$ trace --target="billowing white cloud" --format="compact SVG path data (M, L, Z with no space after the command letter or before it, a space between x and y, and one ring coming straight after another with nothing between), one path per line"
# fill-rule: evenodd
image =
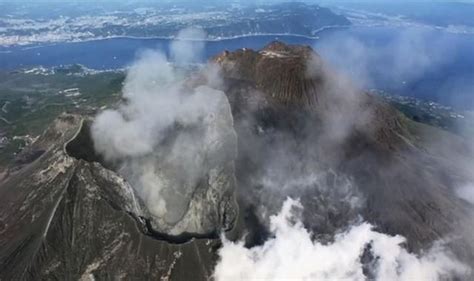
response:
M166 219L170 223L174 223L182 217L188 206L188 201L198 181L208 169L204 164L211 156L216 161L226 156L219 145L223 132L215 127L227 121L220 115L229 107L227 99L223 92L213 89L212 86L219 83L218 71L213 66L203 70L210 85L192 86L187 83L187 77L168 62L168 58L159 52L149 50L141 53L136 61L128 71L123 90L124 103L117 108L101 112L95 119L91 130L95 149L125 177L137 191L153 216ZM191 63L197 60L204 46L191 41L179 41L171 45L171 55L177 57L181 63ZM182 31L185 37L203 35L201 31L195 29Z
M232 242L223 238L223 246L219 252L220 259L215 268L215 277L217 281L249 280L365 280L367 271L377 280L389 281L437 280L447 276L468 274L469 269L455 259L443 248L441 244L437 244L427 252L419 256L410 253L401 246L405 241L404 237L388 235L374 231L372 224L364 223L353 226L346 231L336 235L332 243L324 244L312 240L312 234L306 230L298 216L298 209L303 208L299 202L291 199L287 199L280 213L270 218L270 229L274 236L262 245L251 248L245 248L243 242ZM373 258L370 263L363 265L362 256L370 251Z
M339 71L352 78L353 81L364 87L369 87L374 86L374 81L382 79L387 83L405 83L417 80L428 72L441 68L445 63L451 59L448 55L453 49L445 35L435 34L432 30L423 28L409 28L401 31L383 46L374 45L371 41L363 41L349 34L337 33L322 40L316 48L321 55L328 61L332 63Z
M196 28L190 27L179 32L175 40L171 44L171 55L173 61L179 64L198 63L202 59L203 55L203 51L205 46L204 40L206 39L207 35L204 30Z

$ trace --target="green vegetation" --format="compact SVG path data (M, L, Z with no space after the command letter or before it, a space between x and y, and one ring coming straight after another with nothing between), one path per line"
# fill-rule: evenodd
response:
M80 64L51 70L39 69L32 71L0 72L0 170L13 160L16 154L26 145L43 132L50 123L59 115L64 112L84 114L95 114L102 106L113 106L120 100L122 87L125 77L124 72L115 71L105 72L96 72L84 69ZM459 113L448 107L431 102L423 101L413 98L391 95L381 92L378 94L412 120L430 125L459 134L466 134L466 128L474 128L472 116L465 112ZM193 69L184 69L185 73Z
M100 107L113 105L120 99L122 85L125 76L123 72L92 72L84 69L80 66L75 65L67 68L56 69L52 71L42 69L30 72L0 72L0 167L7 165L22 148L35 137L42 133L47 126L60 114L64 112L94 114Z
M406 116L414 121L442 129L459 135L472 137L474 134L473 130L474 126L474 112L457 110L449 106L443 105L430 101L421 100L413 97L400 96L386 93L385 92L373 90L373 93L379 94L383 99L401 112Z

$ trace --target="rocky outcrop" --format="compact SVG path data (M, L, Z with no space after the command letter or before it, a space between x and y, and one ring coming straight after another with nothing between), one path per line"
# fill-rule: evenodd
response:
M274 42L258 52L248 49L243 49L232 52L225 52L213 59L217 63L222 67L225 77L250 82L254 84L256 88L263 91L269 100L288 105L304 105L311 106L315 105L322 85L321 81L323 77L317 74L310 77L307 73L307 62L314 60L315 64L319 58L309 47L299 46L290 47L280 42Z

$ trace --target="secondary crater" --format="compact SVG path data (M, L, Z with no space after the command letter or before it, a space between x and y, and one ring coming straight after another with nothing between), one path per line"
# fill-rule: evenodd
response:
M179 125L167 132L169 136L149 155L143 156L138 159L114 161L107 161L95 148L92 130L93 126L93 120L85 120L75 137L66 144L65 151L70 156L83 161L100 163L106 169L112 171L121 177L133 187L147 215L131 214L141 226L142 231L153 238L177 244L185 243L195 238L202 239L213 239L218 238L220 232L230 230L233 226L237 211L233 190L235 183L232 157L229 159L221 156L225 155L233 157L233 155L221 150L220 159L215 158L215 162L206 160L212 155L205 150L196 151L196 156L207 161L200 166L206 168L195 174L197 180L189 181L179 173L192 173L186 169L192 167L181 163L177 165L170 164L167 152L173 149L172 145L180 138L192 136L197 131L205 138L206 131L201 128L185 128ZM236 146L234 138L236 134L229 134L225 143L220 145ZM144 180L149 181L147 186L141 186ZM165 201L165 206L159 205Z

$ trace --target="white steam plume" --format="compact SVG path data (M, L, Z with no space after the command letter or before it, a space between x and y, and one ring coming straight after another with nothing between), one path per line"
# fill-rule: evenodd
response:
M205 47L205 42L203 41L207 36L205 32L201 29L191 27L182 30L178 34L176 40L171 43L171 51L172 60L178 64L198 63L202 60L204 47Z
M99 114L93 123L91 131L96 151L102 155L108 163L115 165L119 171L134 187L145 202L150 212L156 217L165 220L165 224L174 225L182 219L189 205L189 201L197 182L210 167L205 166L226 161L226 136L222 135L232 131L232 119L225 114L230 108L224 93L213 89L212 86L219 83L216 70L211 67L206 76L210 85L191 87L183 74L171 65L165 55L154 51L146 51L141 53L137 61L128 71L123 90L123 96L126 102L117 109L107 110ZM171 56L181 63L193 63L199 60L204 46L202 42L184 40L171 43ZM201 40L205 35L202 31L195 29L188 29L181 32L179 38Z
M208 97L207 92L212 92L211 88L203 87L192 90L184 89L183 78L168 62L163 54L153 51L145 51L140 56L138 60L128 71L123 90L123 96L128 102L117 110L107 110L98 115L94 123L93 132L96 148L99 152L103 153L107 160L113 161L119 158L141 156L151 153L155 145L161 142L166 135L164 131L177 122L183 125L190 124L197 121L206 114L215 102L211 93Z
M445 54L450 53L451 47L448 39L438 35L436 37L427 30L420 28L405 29L384 46L375 46L368 42L364 42L352 36L343 35L345 36L336 35L324 40L317 47L320 54L338 68L338 70L348 76L362 87L372 87L374 82L374 75L378 75L382 79L387 82L411 82L421 77L427 72L441 67L450 58Z
M220 259L215 268L215 277L217 281L248 280L367 280L367 273L376 280L388 281L393 280L407 281L418 280L439 280L447 276L468 274L470 269L456 261L449 253L445 252L441 244L435 245L431 250L419 256L410 253L401 246L406 240L400 236L391 236L374 231L372 226L366 222L352 227L348 230L335 236L334 242L327 244L322 244L311 239L312 234L305 229L296 211L302 207L298 200L287 199L280 213L270 218L271 230L274 236L262 245L251 248L245 248L243 242L234 243L223 238L223 246L219 252ZM373 258L369 264L364 264L362 259L367 250Z
M456 191L456 195L466 201L473 205L474 205L474 161L472 153L474 153L474 113L471 113L465 116L466 123L464 123L464 126L460 126L461 131L465 137L471 153L471 157L468 158L467 161L461 162L462 166L464 166L467 171L471 176L468 182L464 182L463 184L459 185ZM474 226L474 219L473 221L473 228ZM474 211L473 214L474 217Z
M461 198L474 205L474 184L470 183L472 184L467 184L461 187L456 190L456 194Z

